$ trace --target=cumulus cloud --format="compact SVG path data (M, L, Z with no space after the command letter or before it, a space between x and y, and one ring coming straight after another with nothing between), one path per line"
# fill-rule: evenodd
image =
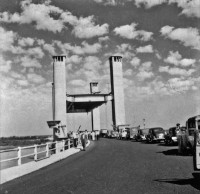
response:
M193 48L194 49L200 50L200 36L199 32L197 28L187 27L189 28L179 28L175 29L174 27L170 26L163 26L160 31L162 36L163 36L172 40L176 40L183 44L184 46Z
M153 53L154 52L153 47L152 45L145 45L147 46L142 46L137 48L136 51L138 53Z
M138 67L139 66L141 61L138 57L136 57L132 58L132 60L130 62L130 64L134 67Z
M12 46L14 43L17 37L17 34L15 32L11 31L7 31L2 27L0 25L0 50L5 51L9 51Z
M27 79L31 82L36 84L40 84L45 82L45 79L40 75L34 73L31 73L27 74Z
M127 69L124 73L123 71L123 75L126 76L131 76L133 72L133 70L131 69Z
M121 45L117 45L117 47L114 54L108 53L107 52L108 57L109 55L122 56L124 58L129 59L133 57L134 55L135 57L134 51L133 53L133 49L131 45L126 43L122 43Z
M100 37L98 38L99 42L104 42L109 40L109 36L104 36L106 37Z
M154 76L154 73L150 70L152 70L152 62L148 61L149 62L145 62L139 67L139 71L137 75L136 74L137 78L141 81L145 81L143 80L150 78Z
M144 81L146 79L153 77L154 73L153 75L153 72L144 71L140 71L137 75L137 76L140 81Z
M0 13L0 21L3 22L9 23L30 24L34 24L35 28L38 30L46 30L50 31L54 33L60 32L65 28L66 28L65 24L71 25L73 27L72 34L79 38L90 38L98 36L101 36L108 33L109 29L109 25L106 23L101 25L97 24L95 24L95 21L94 16L82 17L79 18L71 14L73 13L66 11L65 11L58 7L51 5L50 6L50 1L45 1L44 3L40 4L35 4L30 1L22 1L21 4L22 13L16 13L10 14L12 13L6 12Z
M21 86L28 86L29 84L30 83L26 80L17 80L17 84Z
M197 61L194 59L182 58L182 54L181 56L180 54L177 50L176 52L170 51L168 57L163 60L167 63L173 64L177 66L179 65L185 67L189 67L187 66L195 65L193 64Z
M143 30L136 30L137 23L133 23L129 25L125 25L118 27L117 27L113 30L115 34L124 38L131 39L135 39L143 41L148 41L152 39L153 34L152 32L148 32Z
M178 7L182 9L181 14L183 14L189 17L200 17L200 11L199 13L200 7L200 1L198 0L165 0L135 0L135 4L137 7L141 7L142 5L147 9L148 9L155 6L160 5L164 3L173 4L175 3Z
M194 86L195 82L193 79L188 79L186 80L182 78L173 78L169 79L167 84L168 88L172 91L170 92L184 92L188 90Z
M159 67L159 72L166 72L171 75L175 75L186 76L191 76L191 73L192 75L195 71L196 70L192 69L187 70L175 67L170 68L169 66L161 66L163 67Z
M47 4L49 3L39 4L35 4L30 2L32 1L22 1L21 4L22 11L21 14L17 13L11 14L7 12L4 12L0 14L0 21L11 23L28 24L35 23L35 25L36 29L41 30L48 30L54 32L59 32L62 30L63 26L63 24L61 20L57 20L50 16L60 14L63 12L60 8Z
M167 2L167 0L135 0L135 4L137 7L141 7L142 5L147 9L148 9L154 6L161 5L163 3Z
M11 69L12 65L12 62L10 60L6 60L2 57L4 56L0 56L0 72L8 73Z
M189 0L191 1L185 0L169 0L169 4L176 3L179 8L182 8L182 10L181 14L183 14L189 17L196 17L200 18L200 1L198 0Z
M25 57L21 57L19 60L20 65L24 67L32 67L41 68L42 67L38 60L34 58L31 58L27 56L23 56Z
M24 37L19 39L18 40L18 45L24 47L29 46L33 46L33 45L35 41L34 39L29 37L25 38Z
M99 52L102 47L103 46L99 43L89 44L85 41L84 40L81 44L81 46L73 46L69 43L61 43L61 41L54 41L55 44L60 48L64 55L65 54L69 52L71 52L77 55L91 54L95 54L95 53Z
M68 63L73 63L77 64L81 63L82 59L83 61L82 57L81 57L77 55L73 55L69 57L66 59L67 64Z

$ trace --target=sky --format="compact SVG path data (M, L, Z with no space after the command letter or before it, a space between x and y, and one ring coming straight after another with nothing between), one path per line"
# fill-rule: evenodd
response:
M52 134L45 121L52 120L52 90L53 72L52 55L66 55L66 90L68 94L89 93L89 82L98 81L100 93L108 93L110 89L109 65L108 60L109 56L117 55L123 57L123 81L125 100L126 123L132 126L143 125L144 118L146 127L162 127L166 129L179 123L183 126L188 118L200 114L200 0L195 0L75 0L0 0L0 136L8 136L39 135ZM90 113L67 114L67 130L75 130L81 125L82 129L91 129ZM111 128L111 104L107 103L101 107L101 128Z

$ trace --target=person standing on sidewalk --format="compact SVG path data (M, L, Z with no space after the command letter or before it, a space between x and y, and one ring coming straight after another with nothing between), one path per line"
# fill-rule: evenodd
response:
M87 150L85 149L86 145L86 136L85 132L82 132L80 137L82 146L83 147L83 151Z

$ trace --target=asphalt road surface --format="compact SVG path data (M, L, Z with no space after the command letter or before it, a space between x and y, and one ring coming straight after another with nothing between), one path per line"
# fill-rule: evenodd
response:
M103 138L96 142L91 142L90 146L86 151L82 151L63 160L35 172L1 185L0 193L12 194L16 193L21 194L58 194L62 193L69 194L153 194L200 194L200 174L193 171L192 160L192 156L178 156L176 147L160 145L158 144L147 144L143 143Z

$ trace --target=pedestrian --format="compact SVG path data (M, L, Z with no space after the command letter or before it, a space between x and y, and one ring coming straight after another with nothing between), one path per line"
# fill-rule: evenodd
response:
M96 139L97 141L99 138L99 131L97 130L95 131Z
M78 139L77 133L75 132L73 132L73 139L74 147L77 147Z
M86 136L85 132L82 132L80 138L81 138L81 142L83 149L83 151L85 151L86 143Z

